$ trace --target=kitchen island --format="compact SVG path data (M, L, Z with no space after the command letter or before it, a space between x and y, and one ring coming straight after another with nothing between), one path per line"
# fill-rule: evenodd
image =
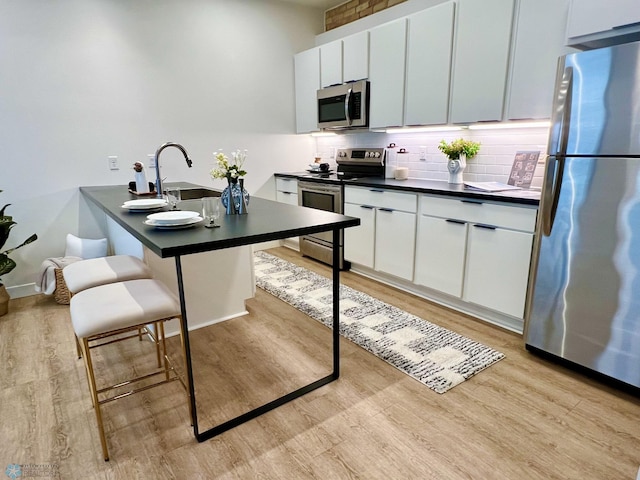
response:
M106 217L143 246L145 250L145 260L149 259L153 269L154 259L174 259L178 293L184 326L181 332L185 343L188 383L190 392L192 420L195 438L199 441L203 441L260 415L338 378L339 374L339 262L338 255L334 254L333 271L333 370L331 374L280 397L235 418L201 432L198 425L198 400L206 404L206 399L197 399L193 381L193 366L189 338L190 330L188 315L191 311L187 300L189 271L183 271L183 259L195 255L247 246L288 237L328 231L332 231L335 244L341 229L360 225L360 219L323 211L283 204L259 198L251 198L248 215L222 215L220 228L209 229L200 224L190 228L178 230L158 230L143 223L147 216L143 213L133 213L121 207L125 201L137 198L127 190L127 186L95 186L91 187L80 187L80 193L100 210ZM224 279L228 284L227 271L214 268L206 272L196 272L201 280L208 275ZM180 207L184 210L200 211L200 199L182 201ZM180 188L203 188L197 185L181 183ZM215 297L218 292L212 289L208 296ZM212 263L202 263L204 269Z

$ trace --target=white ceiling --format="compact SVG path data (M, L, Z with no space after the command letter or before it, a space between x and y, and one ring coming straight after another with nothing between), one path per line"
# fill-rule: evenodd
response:
M283 0L289 2L301 5L314 7L326 9L329 9L344 3L348 0Z

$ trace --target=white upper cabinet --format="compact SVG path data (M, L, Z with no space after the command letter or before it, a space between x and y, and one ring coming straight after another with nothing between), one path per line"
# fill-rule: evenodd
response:
M405 112L404 125L418 125L447 124L454 20L455 2L449 2L425 10L408 17L407 62L406 71Z
M321 86L324 87L368 78L369 60L369 34L367 30L320 46L320 54Z
M570 0L520 0L514 32L514 44L510 83L510 91L506 118L510 120L527 119L550 119L558 57L574 50L563 46Z
M318 130L317 123L317 91L320 87L320 51L318 47L298 53L294 57L295 85L296 115L296 129L297 133L306 133Z
M321 87L325 87L342 83L343 60L342 51L342 40L337 40L320 46L320 67Z
M636 0L571 0L571 4L567 26L567 45L583 45L591 47L596 47L638 39L638 32L640 32L640 2Z
M510 45L514 0L458 0L458 6L451 101L450 122L455 123L466 123L482 121L502 121Z
M401 126L403 122L404 88L405 72L406 28L407 23L405 18L385 24L370 30L370 73L369 78L371 83L370 118L370 128L382 128L390 126Z
M364 31L344 38L342 42L343 64L343 72L342 76L343 82L347 82L365 79L369 77L369 31Z

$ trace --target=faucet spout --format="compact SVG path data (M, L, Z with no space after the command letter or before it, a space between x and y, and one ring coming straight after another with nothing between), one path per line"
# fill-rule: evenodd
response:
M163 198L163 191L162 182L160 174L160 167L159 160L160 154L165 148L170 147L175 147L181 151L189 168L193 167L192 166L192 160L190 159L186 150L182 145L172 142L167 142L160 146L157 150L155 154L156 176L156 194L157 198Z

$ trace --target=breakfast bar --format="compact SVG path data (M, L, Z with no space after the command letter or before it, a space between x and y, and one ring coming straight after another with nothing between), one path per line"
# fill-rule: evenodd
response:
M201 223L189 228L168 231L157 229L144 223L145 213L134 213L122 208L124 202L138 198L127 191L126 186L89 186L80 188L81 194L147 249L159 257L174 259L178 293L183 320L182 333L185 345L188 384L190 392L192 423L196 440L203 441L213 437L337 379L340 367L339 344L339 255L334 248L332 275L333 283L333 327L332 338L333 360L332 373L209 429L200 432L197 411L198 402L207 403L207 398L196 398L193 377L193 362L189 339L189 324L183 264L183 257L200 253L245 246L297 236L329 231L333 232L333 242L337 245L341 229L360 225L359 219L325 211L284 204L260 198L251 198L248 215L223 215L220 221L222 227L213 229L205 228ZM181 208L185 210L200 211L200 198L194 198L181 202ZM204 189L197 184L180 183L182 189ZM216 195L215 190L209 190L212 195Z

